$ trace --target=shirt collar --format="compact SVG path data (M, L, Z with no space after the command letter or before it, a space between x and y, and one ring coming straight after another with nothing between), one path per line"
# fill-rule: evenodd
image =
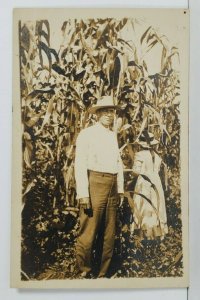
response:
M97 122L96 125L100 130L103 130L107 132L114 132L108 128L107 128L104 126L99 122Z

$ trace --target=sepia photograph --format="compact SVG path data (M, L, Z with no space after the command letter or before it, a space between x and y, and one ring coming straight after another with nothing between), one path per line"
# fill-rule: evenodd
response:
M117 288L188 287L188 123L189 10L180 9L14 9L13 28L13 118L12 217L11 286L21 288Z

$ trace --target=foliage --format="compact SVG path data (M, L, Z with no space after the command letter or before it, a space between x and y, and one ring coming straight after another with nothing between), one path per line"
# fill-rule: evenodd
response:
M32 278L48 265L58 259L59 255L58 250L67 255L67 249L73 252L73 242L76 237L77 227L76 193L74 177L74 154L76 138L81 129L90 125L95 122L95 117L88 114L88 109L101 95L112 95L115 101L121 108L114 125L114 129L117 133L122 156L125 168L131 168L137 147L134 143L145 128L154 133L155 137L160 141L158 151L165 163L165 182L168 216L168 222L172 229L167 246L169 255L164 257L168 264L176 252L176 246L181 252L181 246L176 244L181 242L180 193L179 183L180 173L180 155L179 88L179 74L174 66L178 58L178 49L171 46L166 37L158 33L152 26L148 27L137 20L129 19L108 19L67 20L61 25L62 41L59 49L52 48L50 44L51 38L51 29L48 20L40 20L33 22L19 23L20 52L21 103L23 131L23 202L22 219L23 230L22 253L22 268ZM147 58L158 45L161 49L160 62L160 70L152 74L151 69L147 62ZM181 272L168 269L168 276L176 275ZM137 276L147 276L146 271L139 268L141 273ZM138 37L138 27L146 28ZM176 241L172 232L177 231L178 237ZM138 264L136 256L132 263ZM171 251L174 244L175 252ZM125 177L127 183L129 174ZM136 276L132 272L129 276Z

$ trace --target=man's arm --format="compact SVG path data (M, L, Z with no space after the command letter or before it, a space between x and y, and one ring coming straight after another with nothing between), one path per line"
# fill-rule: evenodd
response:
M124 170L122 160L120 154L120 152L118 158L117 164L118 162L118 166L117 181L117 191L121 199L123 198L124 192Z
M83 133L85 132L81 132L78 136L76 143L75 162L75 175L77 194L77 199L85 198L89 198L89 194L88 185L89 187L88 180L88 172L87 168L88 154L88 147L87 136Z

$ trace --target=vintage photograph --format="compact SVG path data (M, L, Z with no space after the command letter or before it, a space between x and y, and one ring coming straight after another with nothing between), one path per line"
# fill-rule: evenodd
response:
M43 285L55 287L71 287L78 282L81 287L103 287L104 281L107 287L124 287L137 287L188 286L188 217L188 72L188 11L181 9L135 9L15 9L14 13L13 140L12 239L11 282L14 287L39 287Z

